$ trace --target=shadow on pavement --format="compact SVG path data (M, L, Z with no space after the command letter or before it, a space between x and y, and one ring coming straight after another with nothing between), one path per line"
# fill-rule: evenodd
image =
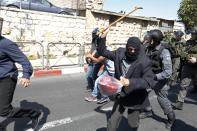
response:
M48 115L50 114L50 110L46 107L41 104L40 104L36 102L30 102L26 100L24 100L20 102L20 107L29 108L31 108L37 110L41 110L43 113L43 115L40 121L39 125L44 125L42 124L46 123ZM5 120L2 123L2 124L7 126L8 125L13 122L15 122L14 126L13 130L14 129L13 131L24 131L29 128L31 128L30 123L31 125L31 123L30 119L26 118L15 118L13 119L9 118Z
M173 131L197 131L197 128L193 127L190 125L189 125L183 121L179 119L178 118L175 122L174 128L170 130Z

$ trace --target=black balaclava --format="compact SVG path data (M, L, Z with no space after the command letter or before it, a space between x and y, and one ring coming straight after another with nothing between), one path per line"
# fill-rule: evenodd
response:
M138 57L138 56L140 49L142 43L141 42L139 39L140 38L134 37L130 37L127 42L126 46L126 50L125 54L126 58L127 61L131 62L135 61ZM135 52L129 52L129 48L128 50L129 47L135 48Z

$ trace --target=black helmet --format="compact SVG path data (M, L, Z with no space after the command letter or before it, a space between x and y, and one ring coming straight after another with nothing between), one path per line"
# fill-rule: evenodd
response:
M176 37L181 37L185 34L181 31L175 31L174 34Z
M160 30L156 29L152 30L149 31L149 32L154 42L158 42L162 41L164 37L162 32Z
M197 26L194 27L189 30L189 33L193 34L197 34Z
M146 34L144 36L144 40L150 40L152 38L150 33L148 32L150 31L146 32Z
M145 36L144 34L143 45L147 46L152 42L152 38L150 33L148 32L150 31L146 32Z

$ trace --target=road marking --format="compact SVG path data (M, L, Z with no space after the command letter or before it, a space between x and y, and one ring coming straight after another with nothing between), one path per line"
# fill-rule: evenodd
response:
M38 126L38 130L36 131L40 131L56 127L61 125L65 125L73 122L76 121L92 117L93 116L100 114L100 113L93 111L95 112L90 112L77 116L70 118L72 117L68 117L63 119L57 120L50 122L45 123L44 125L40 125ZM103 111L109 111L113 108L112 107L109 107L101 109ZM25 130L27 131L34 131L34 130L30 128L30 129Z

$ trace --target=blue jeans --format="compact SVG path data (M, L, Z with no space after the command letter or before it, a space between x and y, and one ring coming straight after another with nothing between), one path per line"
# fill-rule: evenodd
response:
M106 71L105 71L96 79L95 83L94 88L91 94L93 95L91 96L97 97L99 93L99 84L98 83L101 78L105 76L112 76L115 74L111 74ZM103 97L107 97L105 96L100 96Z
M89 64L87 70L86 76L87 84L88 88L93 90L95 81L96 80L98 76L97 75L101 66L103 65L99 63L97 64Z
M88 64L86 75L86 77L88 89L93 89L94 85L94 82L92 77L93 69L93 64Z

